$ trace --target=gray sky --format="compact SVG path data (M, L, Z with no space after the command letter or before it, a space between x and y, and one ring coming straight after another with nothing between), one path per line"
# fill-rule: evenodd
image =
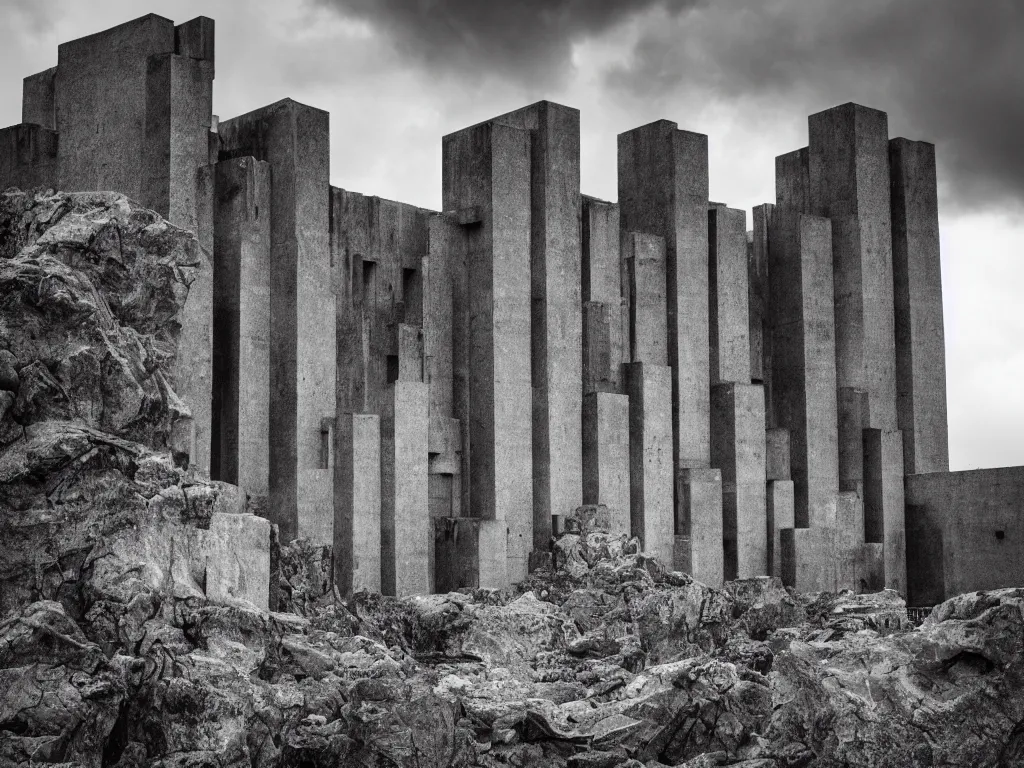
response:
M224 119L288 96L331 112L333 185L435 208L440 204L440 136L544 97L582 110L583 190L614 201L617 133L662 117L709 136L712 198L748 210L774 197L774 156L807 144L807 114L851 100L889 112L890 135L935 142L939 163L951 461L953 469L1024 464L1024 263L1020 260L1024 220L1024 5L1016 0L525 0L250 0L156 0L146 3L112 0L0 0L0 126L20 121L21 77L55 65L57 44L155 11L180 23L201 14L217 20L216 112Z

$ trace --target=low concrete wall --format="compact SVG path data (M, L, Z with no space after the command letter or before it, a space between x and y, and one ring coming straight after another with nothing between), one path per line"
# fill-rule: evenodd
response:
M912 475L906 477L906 513L908 605L931 605L960 593L1024 585L1024 521L1021 516L1024 506L1024 466L956 472Z

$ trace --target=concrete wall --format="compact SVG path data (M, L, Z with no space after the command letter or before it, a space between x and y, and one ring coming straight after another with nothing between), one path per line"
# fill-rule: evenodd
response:
M906 504L908 600L909 605L931 605L961 593L1015 586L1024 583L1024 530L1020 524L1024 502L1024 467L1004 468L908 475L905 482Z
M336 310L330 262L329 229L329 129L327 113L289 100L285 100L220 124L221 160L251 155L270 164L272 177L271 218L271 387L269 517L280 526L282 541L301 536L322 545L333 541L333 470L330 464L332 437L323 420L333 418L336 406Z
M37 125L22 124L0 130L0 191L12 186L27 190L37 187L54 187L54 180L57 173L59 137L57 133Z
M338 418L337 433L334 539L335 582L341 594L346 596L361 590L380 591L382 585L381 542L382 514L381 475L382 469L380 419L378 415L343 413Z

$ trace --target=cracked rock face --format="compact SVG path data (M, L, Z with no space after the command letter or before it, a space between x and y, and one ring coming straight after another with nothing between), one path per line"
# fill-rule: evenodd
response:
M894 593L796 595L771 578L749 579L714 590L643 555L635 541L603 531L587 516L571 521L555 546L552 566L507 592L475 591L400 599L362 593L343 604L334 599L330 550L295 541L280 546L272 573L281 612L266 612L214 585L208 563L216 517L244 508L236 488L203 480L168 453L168 436L184 412L165 373L174 357L179 315L192 275L195 239L117 195L28 195L0 194L0 653L0 766L329 766L392 767L544 766L586 768L869 766L1010 766L1024 763L1024 589L964 595L940 605L919 629L908 625L903 601Z

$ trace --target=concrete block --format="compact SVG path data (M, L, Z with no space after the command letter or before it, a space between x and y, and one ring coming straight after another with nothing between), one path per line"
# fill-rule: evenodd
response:
M301 536L318 545L333 541L333 468L322 464L324 456L321 419L334 416L336 405L337 314L330 259L329 126L328 114L287 99L220 124L221 160L250 155L271 165L271 308L270 363L272 402L270 425L270 469L269 508L271 519L279 525L283 542Z
M604 305L608 329L609 371L613 386L610 391L622 392L621 364L628 361L628 312L623 303L623 290L620 251L620 225L618 205L582 195L582 218L582 299L586 308L586 302L599 302Z
M271 523L255 515L214 513L211 517L209 530L204 531L200 545L206 560L205 589L207 598L213 602L247 601L260 610L269 610Z
M26 124L35 124L50 130L55 130L55 81L57 70L56 66L23 79L22 113L21 123Z
M836 501L835 556L836 572L836 588L858 591L860 574L859 567L860 555L865 542L864 533L864 502L856 491L847 491L838 493Z
M774 204L762 204L753 209L753 230L748 265L748 286L750 361L750 376L752 382L761 382L765 385L768 423L772 424L770 411L771 397L770 375L771 365L769 317L769 224L774 212Z
M341 594L347 596L359 591L381 591L382 583L382 485L381 424L378 415L343 413L339 416L336 435L334 550L335 581Z
M791 478L795 481L796 526L833 527L835 522L829 515L838 485L837 416L834 321L832 294L831 232L828 220L796 213L778 206L772 220L770 267L772 322L772 391L775 426L790 430Z
M766 429L766 477L768 481L779 480L791 480L790 448L790 434L788 429L780 428Z
M399 324L397 328L397 380L423 382L423 371L424 345L423 333L420 327L403 324Z
M849 103L809 116L809 170L811 213L832 219L837 386L858 388L869 392L871 427L896 430L895 346L888 125L886 113Z
M768 544L768 562L771 576L782 578L782 557L781 534L782 530L794 527L794 486L792 480L769 480L767 484L766 495L767 528L769 533Z
M211 477L242 486L251 496L267 497L269 486L270 356L270 248L270 165L249 157L226 161L215 166L213 297L213 353Z
M710 586L720 587L724 580L723 486L721 470L711 468L679 469L677 477L677 529L687 538L685 543L689 550L683 559L677 558L677 564L685 563L688 571L693 577Z
M25 190L30 190L36 187L54 187L57 174L58 150L58 133L36 125L22 124L0 130L0 190L13 186Z
M520 564L509 557L509 549L510 529L505 520L492 520L480 519L478 530L478 551L479 587L485 589L502 589L515 581L519 571L527 571L528 563ZM514 566L516 574L509 573Z
M200 16L176 26L175 31L175 53L182 56L195 59L201 59L213 62L215 58L215 21L211 18Z
M455 310L457 334L455 340L455 415L467 425L470 465L463 474L470 478L466 510L473 516L500 522L498 526L481 526L480 564L481 586L507 586L496 579L520 580L527 575L528 555L534 543L533 463L531 355L531 192L530 131L489 122L448 136L443 140L444 210L455 210L479 204L484 215L480 225L466 229L466 283L456 282ZM550 515L539 533L547 541L550 537ZM580 405L581 378L576 379L574 398ZM506 554L508 563L503 567L496 561L499 551Z
M628 396L604 392L585 395L583 403L583 479L584 503L590 505L604 504L608 509L611 532L630 534L631 527L630 466L630 405Z
M662 237L632 232L623 232L621 249L627 284L627 299L629 317L630 363L644 362L650 365L664 366L668 364L667 348L668 338L666 293L665 244Z
M583 307L583 395L598 392L614 392L616 387L611 370L610 327L605 305L600 302L586 302Z
M673 405L672 410L675 465L680 468L709 466L710 457L708 279L708 163L707 136L677 129L677 124L663 120L618 135L618 165L620 224L623 231L648 233L665 238L668 318L668 362L673 374Z
M674 479L670 425L671 395L671 373L667 367L650 365L643 363L632 363L625 366L629 397L630 471L631 504L631 532L639 539L646 554L657 558L666 565L673 562L675 526L673 497Z
M835 529L829 527L809 528L783 529L780 534L781 550L782 582L786 585L802 592L836 591Z
M440 421L454 417L453 320L453 270L463 262L461 251L464 240L461 229L443 215L430 216L428 223L428 254L422 261L424 289L423 336L425 377L430 391L430 415L432 433L441 426Z
M708 262L709 298L710 381L712 385L729 382L745 384L751 382L749 298L746 223L746 213L741 210L720 207L708 210L709 258Z
M776 193L776 207L796 213L811 213L809 166L809 148L805 147L777 157L775 163Z
M723 496L723 530L726 544L725 579L748 578L768 574L768 529L766 515L764 400L763 388L759 385L730 383L712 386L711 397L712 435L711 465L721 469Z
M864 431L864 465L865 471L864 494L865 518L865 542L884 544L884 585L906 596L907 582L904 468L903 464L904 450L901 432L869 429Z
M889 142L896 353L897 405L898 428L903 432L906 473L913 474L947 471L949 467L947 413L945 378L945 354L935 158L934 144L897 138Z
M838 430L839 491L854 491L861 495L863 490L864 472L864 453L863 430L869 425L869 396L866 391L848 387L840 387L837 394Z
M393 407L381 420L381 585L383 594L403 596L429 593L431 580L429 551L433 535L429 514L428 471L428 387L420 382L396 381L388 392Z

